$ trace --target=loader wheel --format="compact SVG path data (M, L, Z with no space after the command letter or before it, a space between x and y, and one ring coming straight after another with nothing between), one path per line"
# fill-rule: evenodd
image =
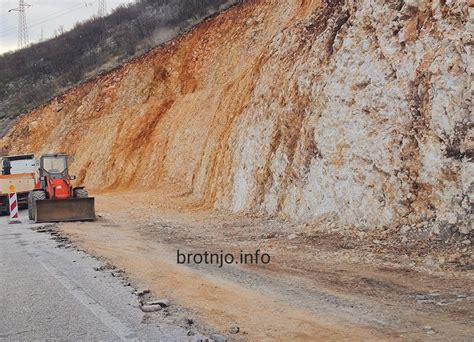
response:
M74 189L73 192L75 198L88 198L88 193L86 189L81 188L79 189Z
M46 193L45 191L41 190L37 191L33 191L33 201L40 200L45 200L47 198Z
M33 209L36 201L39 200L45 200L47 196L45 191L41 190L42 191L34 191L29 193L28 198L28 211L29 219L34 221L35 219L34 215L34 211Z

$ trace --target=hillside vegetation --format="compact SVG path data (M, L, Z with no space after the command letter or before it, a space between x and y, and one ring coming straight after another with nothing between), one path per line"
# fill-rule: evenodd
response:
M237 2L236 0L193 0L189 1L173 0L141 0L135 4L120 7L107 17L101 18L97 17L79 24L72 30L53 39L33 45L25 49L0 56L0 135L4 134L7 128L17 116L61 93L71 86L94 76L103 71L119 65L131 57L141 54L153 47L180 34L198 23L203 19Z

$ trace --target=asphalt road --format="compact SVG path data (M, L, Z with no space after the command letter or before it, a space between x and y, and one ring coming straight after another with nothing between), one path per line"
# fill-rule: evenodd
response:
M164 324L146 323L143 312L139 309L138 298L132 293L133 289L112 276L110 272L99 272L93 269L103 264L82 252L71 249L58 248L56 241L52 240L51 235L34 231L35 225L29 223L25 217L26 213L22 212L22 224L9 225L6 217L0 217L0 341L29 341L34 340L99 341L142 340L148 341L167 340L188 340L185 329Z

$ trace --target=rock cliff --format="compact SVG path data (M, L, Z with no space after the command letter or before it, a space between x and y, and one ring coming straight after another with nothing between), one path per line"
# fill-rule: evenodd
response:
M248 213L276 215L333 229L354 227L362 230L418 224L440 234L472 234L473 178L473 137L471 89L473 9L467 1L377 0L273 1L245 1L203 23L191 32L59 97L19 119L0 143L5 152L36 152L65 151L75 156L74 168L80 181L97 190L160 190L182 199L187 205Z

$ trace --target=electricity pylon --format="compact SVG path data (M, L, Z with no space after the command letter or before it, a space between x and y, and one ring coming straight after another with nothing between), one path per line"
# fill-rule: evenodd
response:
M7 12L11 12L15 11L18 12L19 16L18 27L18 49L21 49L28 46L29 44L28 29L26 19L26 8L30 7L32 5L27 4L24 0L19 0L19 4L18 8L12 9Z
M98 15L99 17L103 17L103 16L107 15L107 9L106 0L99 0L98 5Z

